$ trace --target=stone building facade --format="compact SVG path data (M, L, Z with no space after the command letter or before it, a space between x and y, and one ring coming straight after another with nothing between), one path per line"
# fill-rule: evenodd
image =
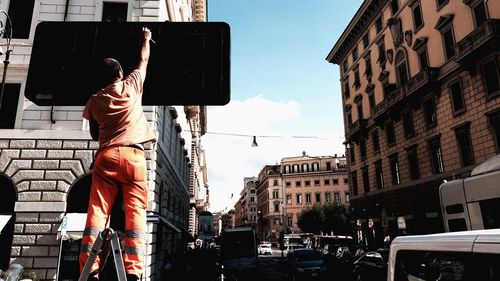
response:
M23 97L34 33L37 23L44 21L100 21L107 17L129 21L206 21L206 0L160 1L117 0L109 1L72 0L20 1L0 1L0 8L15 16L12 26L14 30L11 47L12 53L6 78L5 91L0 110L0 158L0 214L11 216L0 235L0 268L5 269L11 263L17 263L33 269L41 280L74 279L78 277L77 265L78 237L83 229L71 229L79 233L68 239L60 239L61 221L65 214L86 213L91 180L90 164L98 144L90 139L88 125L82 118L83 107L55 106L37 106ZM189 225L191 161L178 117L183 112L169 106L144 106L146 117L157 136L157 143L146 147L148 171L148 213L158 219L158 223L148 223L147 246L144 256L146 268L142 280L156 280L161 278L167 261L177 250L185 250L184 246L190 236L187 231ZM118 205L118 211L112 211L111 225L119 225L123 216Z
M444 230L439 203L438 189L443 180L465 177L478 164L500 152L500 114L500 58L499 43L500 5L495 1L469 0L458 1L436 0L376 0L363 3L327 57L328 62L340 65L340 71L346 142L350 175L351 203L362 240L375 246L380 245L386 235L438 233Z
M291 229L293 233L299 233L300 229L297 224L297 222L302 210L315 204L325 205L326 204L342 204L348 208L350 204L350 192L349 192L346 167L346 160L344 156L340 157L336 155L332 156L309 156L304 152L302 156L294 157L287 157L282 159L280 166L282 173L283 193L284 203L283 213L284 215L283 222L285 226ZM268 222L274 225L279 224L279 220L275 217L273 221Z
M264 166L258 175L256 184L257 192L257 234L261 239L277 243L281 231L287 232L300 233L301 231L297 224L298 219L303 209L318 204L342 204L349 207L350 194L348 188L348 181L345 157L329 156L323 156L315 157L309 156L304 152L302 156L296 157L286 157L282 159L280 164Z
M205 106L186 106L184 109L191 136L190 159L191 160L190 171L189 192L190 198L189 221L189 231L192 236L196 236L197 234L198 217L201 212L208 211L210 206L209 197L209 189L205 153L202 144L202 137L206 132L206 119L207 115Z

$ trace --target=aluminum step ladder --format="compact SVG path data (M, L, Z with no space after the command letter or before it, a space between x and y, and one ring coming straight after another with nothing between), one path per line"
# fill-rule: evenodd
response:
M119 281L125 281L127 280L123 261L122 252L118 235L112 228L106 228L98 234L97 238L91 250L91 253L85 264L78 281L87 281L90 274L90 270L98 255L105 254L100 258L104 257L104 261L102 265L104 266L111 251L118 280Z

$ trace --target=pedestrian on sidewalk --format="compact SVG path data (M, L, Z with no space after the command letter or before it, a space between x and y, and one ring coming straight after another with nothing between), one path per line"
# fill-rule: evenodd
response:
M143 144L155 141L155 135L149 126L142 109L142 93L150 52L151 31L147 28L143 28L142 33L140 57L135 69L125 78L120 64L116 59L108 58L101 61L95 73L100 80L99 90L90 97L83 112L83 117L89 121L91 138L99 141L99 147L97 151L93 168L92 181L86 224L81 244L80 263L80 272L83 268L98 234L104 229L109 217L110 211L121 187L123 198L123 203L125 210L125 224L123 258L128 281L137 281L145 269L142 260L142 255L145 249L147 194L147 170ZM99 258L97 258L91 269L89 280L98 280Z

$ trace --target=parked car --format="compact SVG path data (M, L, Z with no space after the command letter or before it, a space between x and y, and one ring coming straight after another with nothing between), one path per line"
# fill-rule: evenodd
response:
M261 255L268 255L266 254L272 255L272 250L271 243L267 243L263 244L259 244L258 247L258 253Z
M292 280L301 280L320 279L325 271L324 261L320 253L314 249L304 247L295 249L290 253L289 258L289 274Z
M305 246L301 244L295 243L291 243L293 244L290 244L286 247L285 252L284 254L288 257L294 250L298 249L305 248Z
M365 253L353 263L353 273L357 281L363 281L367 280L374 281L383 281L387 280L387 273L389 253L389 248L381 248L374 251L369 251Z

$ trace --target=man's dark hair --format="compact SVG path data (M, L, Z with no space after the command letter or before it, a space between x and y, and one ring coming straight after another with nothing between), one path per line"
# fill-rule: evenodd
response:
M97 89L103 88L115 82L120 75L120 71L122 70L120 63L116 60L112 58L105 58L99 62L96 71L96 77Z

